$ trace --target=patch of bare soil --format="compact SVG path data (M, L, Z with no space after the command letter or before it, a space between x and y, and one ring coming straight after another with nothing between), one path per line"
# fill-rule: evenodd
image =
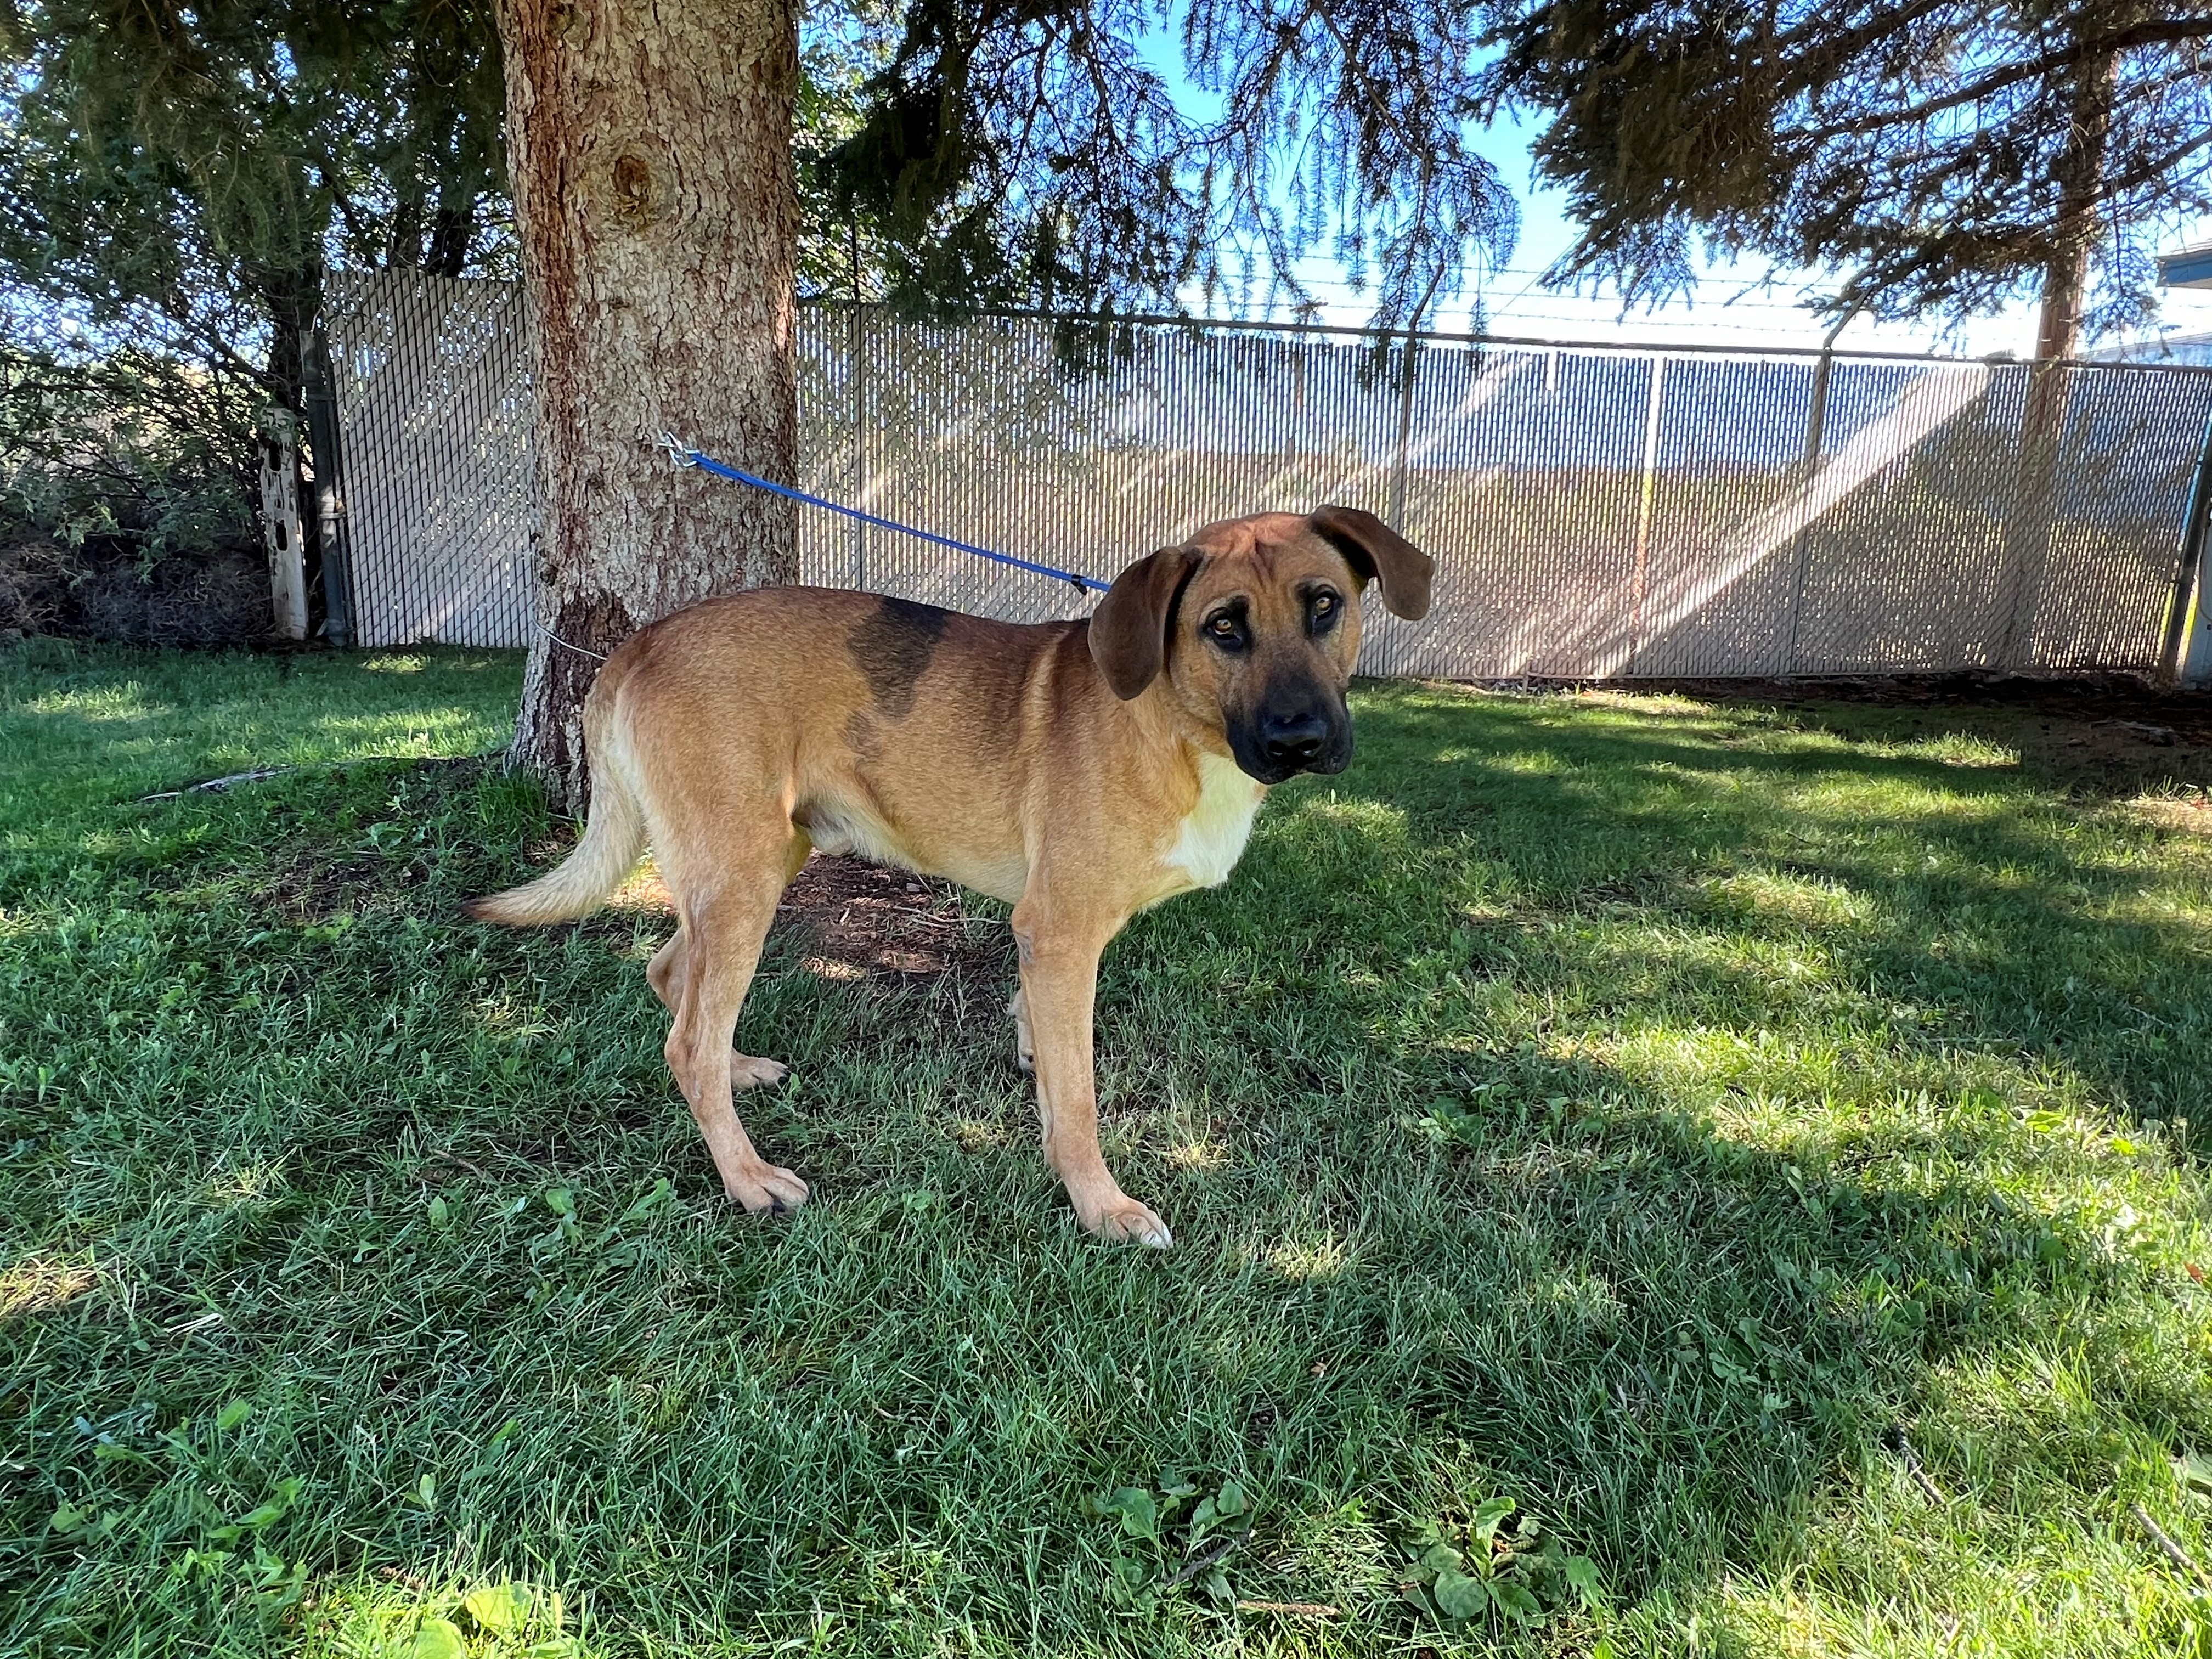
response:
M2162 746L2177 741L2212 747L2212 694L2162 690L2130 675L2109 674L2054 677L1960 672L1951 674L1856 678L1644 680L1613 683L1614 689L1677 693L1702 699L1805 704L1841 702L1902 708L1975 707L2008 711L2021 718L2063 720L2106 728L2119 740L2139 740Z
M2128 804L2137 817L2159 827L2212 842L2212 797L2201 791L2179 797L2142 797Z
M402 908L404 901L396 896L428 880L428 871L368 857L327 859L301 856L275 872L264 887L264 896L276 917L295 925L321 924L341 915L363 916L379 908Z
M827 980L852 981L878 974L907 976L955 975L969 981L1012 983L1013 969L1006 927L997 919L968 912L959 889L952 884L852 859L814 854L781 898L773 939L796 945L800 969ZM616 910L667 914L672 900L656 873L641 871L612 896L609 906Z
M968 913L957 885L846 858L817 854L811 857L779 904L778 927L798 932L802 937L802 967L826 979L854 980L876 973L915 975L953 975L968 979L1012 981L1007 931L996 919Z

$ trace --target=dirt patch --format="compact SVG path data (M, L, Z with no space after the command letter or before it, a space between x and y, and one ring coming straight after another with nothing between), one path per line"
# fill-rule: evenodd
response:
M2136 817L2161 828L2212 841L2212 796L2201 793L2179 797L2142 798L2128 803Z
M969 911L957 884L853 859L814 854L780 900L772 942L796 946L800 969L828 980L850 981L880 974L906 976L953 975L1011 985L1014 970L1006 927L998 919ZM658 875L647 867L609 898L610 910L665 915L672 913L672 898ZM550 847L532 850L541 862L550 863L566 849Z
M1675 693L1707 701L1746 701L1793 704L1842 703L1905 708L1975 707L2045 719L2063 720L2112 728L2116 738L2212 746L2212 696L2201 692L2161 690L2130 675L2108 674L2055 677L1963 673L1872 678L1644 680L1611 683L1608 689L1631 692Z
M332 859L303 856L276 872L262 890L274 916L291 925L321 925L342 916L362 917L378 910L404 910L404 893L428 880L426 870L368 857Z
M804 968L824 978L852 980L878 973L913 975L954 975L969 979L1011 980L1012 966L1006 927L997 919L969 913L956 884L848 859L815 855L810 859L780 903L778 927L799 933Z

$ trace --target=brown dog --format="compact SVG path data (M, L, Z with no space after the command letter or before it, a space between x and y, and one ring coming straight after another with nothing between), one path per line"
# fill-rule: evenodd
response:
M812 849L851 854L949 878L1012 903L1021 986L1012 1002L1020 1063L1036 1073L1044 1152L1085 1228L1104 1237L1168 1246L1166 1224L1120 1188L1097 1146L1092 1054L1095 978L1103 949L1135 913L1175 894L1228 878L1267 787L1301 771L1340 772L1352 752L1345 691L1359 648L1359 591L1373 579L1390 611L1416 619L1429 607L1431 561L1367 512L1329 506L1309 516L1267 514L1218 524L1126 569L1086 622L1013 626L858 592L775 587L702 602L642 629L615 652L596 679L583 716L593 786L586 830L574 854L538 881L471 904L476 917L516 926L587 915L627 877L648 840L674 901L679 927L647 974L674 1020L665 1050L731 1198L754 1212L799 1205L806 1183L760 1158L734 1112L732 1090L780 1081L782 1064L732 1053L732 1035L781 893Z

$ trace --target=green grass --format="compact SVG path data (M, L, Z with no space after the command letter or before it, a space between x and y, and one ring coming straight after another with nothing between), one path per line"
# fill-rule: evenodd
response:
M2109 1655L2208 1651L2212 1620L2130 1508L2212 1564L2212 1513L2177 1480L2174 1459L2212 1449L2206 1182L2189 1140L2212 1067L2212 845L2029 760L2002 710L1807 708L1369 688L1353 769L1278 793L1235 879L1143 918L1109 954L1099 1032L1109 1155L1181 1241L1165 1256L1088 1243L1042 1169L997 974L836 981L775 942L740 1036L795 1073L745 1114L763 1149L811 1181L817 1201L774 1224L729 1211L660 1060L661 1020L641 970L668 922L638 912L527 936L463 923L456 902L517 877L556 837L532 789L465 757L497 744L518 675L502 657L206 657L43 647L0 661L0 1652L34 1654L1451 1653ZM1455 1632L1402 1594L1437 1534L1459 1543L1498 1498L1537 1617L1484 1612ZM1251 1528L1221 1563L1236 1598L1333 1605L1337 1618L1223 1608L1182 1563ZM139 805L140 794L273 761L311 763L266 783ZM1593 1565L1596 1606L1531 1558L1543 1538ZM2174 782L2203 782L2201 750L2158 752ZM988 920L981 959L1012 971Z

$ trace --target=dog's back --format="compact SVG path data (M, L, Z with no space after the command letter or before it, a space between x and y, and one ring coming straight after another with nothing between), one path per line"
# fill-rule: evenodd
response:
M1071 653L1087 666L1082 623L1011 625L881 595L786 586L708 599L642 629L615 652L596 678L582 717L592 797L586 831L568 860L536 881L467 905L477 919L519 927L588 915L627 878L657 820L687 821L712 808L702 799L734 772L786 796L789 820L817 848L928 871L1010 901L1019 896L1024 865L1019 818L1029 755L1045 744L1066 699L1099 700L1094 675L1056 671Z

